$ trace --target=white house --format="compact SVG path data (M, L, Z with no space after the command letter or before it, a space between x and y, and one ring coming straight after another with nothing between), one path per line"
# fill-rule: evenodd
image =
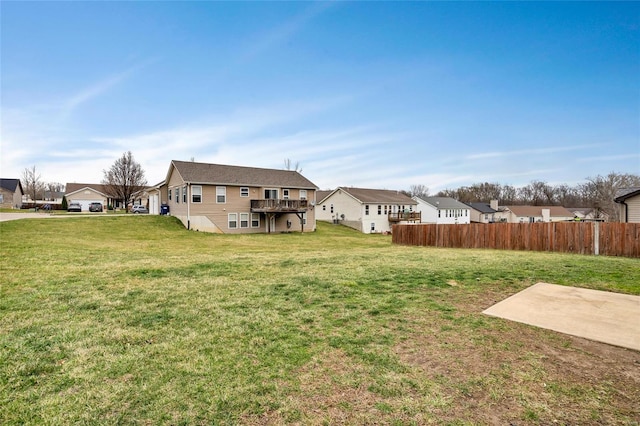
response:
M470 213L471 209L469 206L449 197L416 197L413 197L417 204L417 210L421 213L422 223L451 224L470 224Z
M391 190L339 187L318 201L316 208L316 218L320 220L343 224L367 234L372 233L383 233L390 232L393 224L402 223L420 222L420 215L415 210L417 203L406 195L398 191Z

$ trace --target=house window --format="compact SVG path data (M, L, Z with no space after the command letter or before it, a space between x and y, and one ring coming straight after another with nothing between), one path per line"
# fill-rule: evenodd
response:
M218 186L217 188L216 186L216 203L226 203L226 187L222 186Z
M183 202L186 203L187 203L187 188L188 187L184 186L182 192L183 190L182 196L183 194Z
M168 200L171 201L172 199L172 189L169 188L168 191Z
M259 228L260 226L260 214L256 213L252 213L251 216L251 227L254 228Z
M201 203L202 201L202 186L193 186L192 185L191 190L192 203Z
M229 213L228 216L228 228L231 229L236 229L237 227L237 213Z
M249 188L247 187L241 187L240 190L240 196L243 197L249 197Z
M283 189L283 199L289 199L289 194L290 190L288 189Z
M302 200L306 200L307 198L307 190L300 190L300 199Z
M441 216L441 210L438 210L438 218L442 217Z
M278 197L278 190L276 189L265 189L264 193L265 195L265 199L277 199Z
M387 215L388 213L388 206L386 205L384 205L384 214Z
M378 215L381 215L382 213L382 206L380 205L378 205Z
M326 205L323 204L322 206L322 210L325 211L326 211Z
M180 188L175 188L175 199L176 203L179 203L180 201L180 193L179 195Z
M334 207L332 203L330 206L330 213L332 213L333 215L334 211Z
M371 227L370 229L372 232L375 231L375 223L373 222L371 223Z
M369 205L365 205L365 215L369 215Z
M248 228L249 226L249 213L240 213L240 228Z

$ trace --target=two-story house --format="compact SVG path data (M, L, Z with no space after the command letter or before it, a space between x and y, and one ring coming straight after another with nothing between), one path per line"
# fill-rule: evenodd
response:
M412 197L417 203L417 210L422 213L422 223L453 224L470 224L470 212L471 208L469 206L449 197Z
M398 191L390 190L357 188L349 187L338 187L319 201L316 207L316 216L318 220L329 221L336 223L340 223L358 230L364 233L381 233L390 232L393 224L403 222L420 222L420 214L415 211L416 202L406 195Z
M187 229L218 233L265 233L296 231L303 232L316 230L314 201L317 186L296 171L179 161L173 160L170 165L165 181L159 189L162 204L167 204L171 215L180 219Z

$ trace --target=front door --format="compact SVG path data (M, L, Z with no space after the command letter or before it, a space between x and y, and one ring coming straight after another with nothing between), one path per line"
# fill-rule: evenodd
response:
M275 232L276 228L276 216L272 214L269 218L269 228L268 232Z

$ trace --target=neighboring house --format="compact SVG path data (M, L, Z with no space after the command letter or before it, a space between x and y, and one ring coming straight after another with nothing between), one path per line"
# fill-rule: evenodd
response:
M417 210L422 214L422 223L453 224L470 224L470 214L471 208L467 205L449 197L412 197L417 203Z
M317 187L297 171L259 168L180 161L173 160L170 165L164 184L160 185L154 195L159 195L161 204L167 204L171 215L179 218L188 229L219 233L264 233L296 231L314 231L316 226L314 207Z
M44 190L42 203L57 204L61 204L63 198L65 194L65 192L57 191L45 191Z
M90 204L94 202L98 202L102 204L105 211L110 206L115 207L114 201L107 193L107 189L105 185L99 184L73 183L67 183L65 187L66 191L65 196L68 204L75 202L79 203L82 207L82 211L89 211Z
M470 222L475 223L492 223L496 222L496 213L498 212L497 205L496 201L493 207L491 204L478 202L472 203L465 203L471 208L470 213Z
M19 209L22 205L22 200L24 193L21 183L20 179L8 179L2 178L0 181L0 208L15 208Z
M163 181L155 185L149 187L145 190L148 196L148 208L150 214L161 214L161 207L163 204L167 204L168 198L166 182Z
M393 224L403 222L420 222L420 214L414 210L417 203L406 195L398 191L377 189L372 189L345 187L338 187L318 202L316 209L316 215L317 219L346 225L366 234L390 232Z
M608 214L600 209L595 208L579 207L573 208L566 208L572 212L577 220L594 221L608 221Z
M624 188L617 191L614 201L620 205L620 221L628 223L640 223L640 187L633 187L629 188Z
M523 223L546 222L557 222L574 220L575 214L562 206L528 206L507 206L501 207L500 211L496 213L496 221L501 221L502 217L506 223Z

